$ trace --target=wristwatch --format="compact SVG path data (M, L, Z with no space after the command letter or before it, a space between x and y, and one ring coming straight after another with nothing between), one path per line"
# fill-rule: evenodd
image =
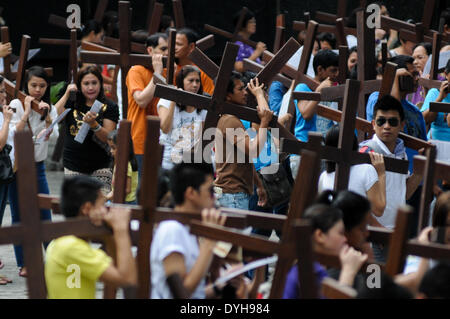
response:
M102 127L99 123L95 128L91 128L91 129L94 133L99 131L99 129L100 131Z

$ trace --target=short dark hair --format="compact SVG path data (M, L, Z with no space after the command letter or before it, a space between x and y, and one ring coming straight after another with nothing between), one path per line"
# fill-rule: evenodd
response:
M403 107L400 102L397 99L390 95L386 95L380 98L379 98L374 107L373 114L373 119L375 119L377 114L378 110L385 111L391 111L389 110L397 111L399 114L401 121L404 121L405 117Z
M339 124L335 124L326 132L325 141L325 145L334 147L338 147L340 128ZM332 161L325 161L327 173L331 173L335 171L336 167L336 163ZM357 149L358 151L358 143L356 135L352 135L354 136L352 150L356 151Z
M428 56L431 54L432 54L432 44L427 42L417 43L413 48L413 51L418 47L422 46L426 51Z
M346 231L350 231L354 228L361 224L366 216L370 213L371 206L369 201L364 197L358 194L351 191L345 190L338 192L327 190L320 194L316 202L328 205L332 207L338 208L342 211L343 215L343 219Z
M170 176L170 186L174 201L176 205L180 205L184 203L185 199L184 195L188 187L191 187L198 191L200 187L205 181L207 176L209 175L213 176L214 174L213 168L211 164L205 163L179 163L173 167Z
M84 24L81 30L81 36L82 38L89 35L93 30L95 35L96 34L100 33L103 29L103 25L93 19L91 19Z
M336 37L334 34L327 32L321 32L317 37L318 42L319 40L319 47L321 41L328 42L333 50L334 49L336 48L336 41L337 43Z
M159 42L159 38L164 38L162 39L167 40L168 37L166 33L162 33L158 32L160 33L155 33L149 36L146 41L146 47L150 47L155 48L158 46Z
M323 233L327 233L333 226L343 218L343 215L341 210L337 208L331 207L329 205L321 204L315 204L306 209L303 219L310 220L312 225L313 231L320 229Z
M177 29L177 34L184 34L186 37L188 41L188 44L195 43L199 38L199 36L197 32L190 28L185 27L178 30ZM167 29L166 32L168 31Z
M242 73L236 71L232 71L232 73L229 80L227 88L227 93L231 93L232 94L234 90L235 84L235 80L239 80L243 82L244 82L244 79Z
M426 295L427 298L444 299L450 299L450 264L442 262L432 268L428 270L424 276L421 282L419 287L419 291Z
M331 66L338 66L339 64L339 59L337 54L331 50L326 49L324 50L319 50L315 56L314 55L313 64L314 72L317 74L318 67L320 66L325 69Z
M131 40L136 42L139 43L145 44L147 40L148 36L148 32L142 28L131 33Z
M99 196L103 184L99 181L91 177L84 175L77 176L65 178L62 186L61 197L61 211L64 216L69 218L78 216L83 205L88 202L95 204Z
M167 15L163 15L161 16L160 25L158 31L159 32L164 32L170 27L173 20L171 16Z
M414 59L412 56L404 55L398 55L389 59L389 63L390 62L397 64L397 69L403 68L407 69L407 64L412 64L414 63Z

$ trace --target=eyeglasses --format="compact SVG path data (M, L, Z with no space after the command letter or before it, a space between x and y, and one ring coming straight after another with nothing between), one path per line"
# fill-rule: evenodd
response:
M382 127L387 121L391 127L397 127L399 124L399 119L397 118L388 118L380 117L376 119L376 122L377 126Z

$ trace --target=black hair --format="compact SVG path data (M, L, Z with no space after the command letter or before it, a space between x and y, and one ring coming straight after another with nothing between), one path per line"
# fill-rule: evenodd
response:
M62 186L61 197L61 203L60 205L62 214L66 217L75 217L79 215L81 207L88 202L95 204L100 194L101 189L103 185L100 181L89 176L83 175L65 178Z
M413 51L418 47L422 46L426 50L428 57L431 53L432 55L432 44L428 42L422 42L417 44L413 47Z
M450 73L450 58L447 62L445 69L445 73Z
M162 15L160 21L160 25L158 31L159 32L164 32L170 27L173 20L171 16L167 15Z
M422 280L419 287L419 292L425 294L427 298L442 299L450 299L450 265L447 263L440 263L427 271Z
M0 84L3 83L4 78L0 75Z
M242 73L236 71L232 71L232 73L229 80L227 88L227 93L229 93L233 94L234 89L235 85L235 80L239 80L243 82L244 82L244 79Z
M335 124L326 132L325 141L325 145L334 147L338 147L339 136L340 128L339 124ZM335 171L336 167L336 163L332 161L325 161L327 173L331 173ZM353 141L352 150L356 151L357 149L358 151L358 143L357 139L355 135L352 136L354 136Z
M408 289L395 283L392 278L383 272L380 272L380 287L369 288L368 285L362 285L360 292L358 290L357 299L412 299L413 295Z
M203 86L201 80L201 71L196 66L190 65L186 65L181 68L181 69L176 76L175 80L177 88L182 88L184 91L184 79L191 73L196 73L199 75L200 81L200 86L198 91L197 94L202 95L203 95ZM180 111L185 111L186 109L186 105L177 104L177 105L180 109ZM196 110L198 114L199 113L201 112L201 109L197 108Z
M135 157L133 145L132 140L130 135L129 144L129 154L128 161L130 162L132 169L134 172L138 171L138 165L136 157ZM118 130L114 130L110 132L109 133L107 137L108 140L111 141L117 146L117 142Z
M195 43L199 38L199 36L197 32L190 28L185 27L178 30L177 29L177 34L184 34L186 37L188 41L188 44ZM166 30L166 34L168 31L169 30Z
M373 114L373 119L375 119L378 110L384 111L388 111L393 110L398 112L400 117L401 121L404 121L405 117L404 111L402 106L400 102L397 99L390 95L386 95L380 98L379 98L374 107Z
M341 210L337 208L331 207L329 205L321 204L315 204L306 209L303 218L306 220L310 220L312 225L313 231L320 229L323 233L327 233L333 226L343 218L343 215Z
M404 55L398 55L389 59L389 63L390 62L397 64L397 69L403 68L407 69L407 64L412 64L414 63L414 59L412 56Z
M450 191L447 191L443 193L437 198L435 206L433 212L432 226L435 227L443 227L450 226L450 225L447 225L447 221L448 215L450 211Z
M243 20L242 27L242 29L245 29L247 25L248 21L255 17L255 15L251 10L247 10L247 11ZM241 10L233 15L233 24L235 27L238 22L241 12ZM240 29L239 31L241 31Z
M246 85L247 85L250 81L251 80L257 76L258 75L254 72L250 71L244 71L242 74L242 80L245 86Z
M332 49L336 49L336 41L337 43L336 37L333 33L325 32L321 32L317 37L318 42L319 40L319 45L321 41L328 42L330 45Z
M158 207L165 207L165 203L162 203L162 201L167 194L171 194L170 189L170 172L172 171L165 169L159 169L158 172L158 193L157 197ZM173 197L171 196L170 199L170 204L167 205L170 207L174 207L173 202Z
M357 52L357 46L354 46L350 48L348 52L349 57L353 52Z
M444 19L444 25L448 25L446 26L450 27L450 11L448 7L447 9L442 12L440 18L443 19Z
M349 74L348 78L353 80L357 80L358 73L357 68L357 64L355 64L350 71Z
M76 83L78 88L77 95L77 103L84 104L86 103L86 99L82 92L81 88L81 84L84 77L89 74L93 74L99 81L100 85L100 90L98 96L97 95L97 100L103 103L107 102L106 101L103 84L103 78L100 71L99 67L96 65L88 65L79 70L77 78L77 83Z
M149 35L147 31L143 29L139 29L131 33L131 40L138 43L145 44L146 44Z
M188 187L191 187L198 191L200 187L205 181L207 176L209 175L213 176L214 174L213 168L211 164L203 163L180 163L175 165L170 174L170 186L174 201L176 205L180 205L184 203L185 199L185 193Z
M364 197L358 194L351 191L346 190L338 192L330 190L326 190L319 195L316 201L318 203L324 204L328 205L332 207L338 208L342 211L343 215L343 219L346 231L348 232L362 223L366 217L370 212L371 206L369 201Z
M149 36L146 41L146 47L150 47L155 48L158 46L159 42L159 38L163 38L163 39L167 40L167 34L163 33L156 33Z
M318 67L320 66L324 69L326 69L331 66L339 66L339 59L337 54L331 50L325 49L326 50L322 50L318 51L313 60L313 66L315 74L317 74Z
M99 34L103 29L103 25L100 23L92 19L92 20L87 21L83 26L81 30L81 38L88 36L93 30L94 32L94 34Z
M25 94L29 95L28 87L28 83L31 79L33 76L44 79L47 84L47 88L41 100L51 106L50 98L50 94L51 86L50 78L44 68L40 66L34 66L27 70L23 84L23 90ZM43 120L46 118L42 119Z

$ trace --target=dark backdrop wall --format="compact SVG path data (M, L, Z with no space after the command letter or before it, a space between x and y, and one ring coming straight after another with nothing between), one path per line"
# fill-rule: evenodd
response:
M301 20L305 11L311 12L313 16L316 9L332 13L336 12L336 0L211 0L183 0L183 4L187 25L197 30L202 36L206 35L203 29L203 24L210 24L231 31L233 30L233 15L245 5L256 14L257 24L257 32L251 39L265 42L270 50L273 45L275 20L277 13L286 13L287 35L294 35L291 29L291 21L296 20ZM52 26L47 23L50 13L67 16L66 7L73 2L79 4L82 10L82 22L94 16L97 0L83 0L79 1L69 0L43 0L37 1L15 0L1 0L0 5L4 9L2 15L10 29L10 35L13 45L13 52L18 55L20 47L20 39L22 34L27 34L31 36L32 40L31 48L41 47L41 53L29 64L39 64L45 66L53 66L55 70L54 81L62 80L66 78L68 47L40 46L38 42L39 37L69 38L69 32ZM425 0L396 0L394 1L385 1L392 16L405 20L410 18L420 22ZM133 9L132 29L136 30L144 27L147 14L149 0L131 0L131 5ZM220 58L226 40L216 35L216 47L206 51L216 62L220 62ZM165 5L164 14L172 15L172 0L157 0ZM349 0L347 10L348 14L359 4L359 0ZM118 1L110 0L108 10L117 10ZM436 28L438 21L438 17L433 17L433 23ZM444 0L442 6L448 2ZM366 1L370 3L375 1Z

